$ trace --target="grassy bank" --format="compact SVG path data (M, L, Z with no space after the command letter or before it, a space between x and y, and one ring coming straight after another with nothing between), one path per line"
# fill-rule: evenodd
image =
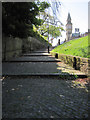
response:
M71 55L78 56L86 58L89 58L90 56L88 49L89 50L90 49L90 45L88 43L88 36L86 36L78 39L74 39L68 42L64 43L63 44L58 46L54 49L53 48L52 52L56 52L62 54Z

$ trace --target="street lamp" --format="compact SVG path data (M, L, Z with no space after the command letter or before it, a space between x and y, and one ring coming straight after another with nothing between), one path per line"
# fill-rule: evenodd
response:
M48 54L49 52L49 18L47 14L48 20Z

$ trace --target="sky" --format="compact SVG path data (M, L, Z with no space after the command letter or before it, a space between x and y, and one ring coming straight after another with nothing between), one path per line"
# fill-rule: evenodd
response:
M89 23L90 19L90 2L89 0L88 7L88 29L90 29L90 21Z
M57 0L61 2L61 6L59 8L59 12L57 12L58 19L64 24L64 29L66 29L66 27L65 27L68 14L68 12L70 13L72 22L72 26L73 28L72 33L76 32L75 31L75 28L79 28L80 33L84 33L88 31L88 4L89 0ZM62 32L62 37L61 37L58 38L53 40L53 46L57 44L59 38L60 38L61 42L65 40L66 36L66 32ZM53 1L55 0L51 0Z

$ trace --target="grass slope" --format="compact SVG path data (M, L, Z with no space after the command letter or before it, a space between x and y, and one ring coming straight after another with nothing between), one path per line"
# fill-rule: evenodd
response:
M78 39L74 39L68 42L64 43L63 44L58 46L54 49L53 48L52 52L55 52L68 55L81 56L79 57L89 58L90 56L88 52L88 50L90 46L88 44L88 36L86 36Z

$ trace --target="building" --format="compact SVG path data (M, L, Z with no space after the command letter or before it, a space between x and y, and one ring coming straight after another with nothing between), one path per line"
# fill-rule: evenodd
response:
M72 26L70 13L68 13L67 21L66 28L66 41L68 41L72 39L80 37L80 35L79 28L75 28L75 33L72 33Z
M71 39L72 33L72 26L70 13L68 13L67 21L66 28L66 41L69 41Z
M75 33L72 33L71 39L77 38L81 36L80 35L79 28L75 28Z

